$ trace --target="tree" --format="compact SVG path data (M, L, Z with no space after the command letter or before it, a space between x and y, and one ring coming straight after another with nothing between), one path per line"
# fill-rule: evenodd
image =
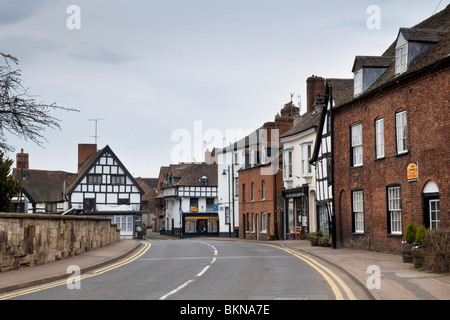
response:
M11 167L13 163L13 160L5 158L3 152L0 151L0 212L7 212L11 210L11 198L19 194L22 188L21 181L15 180L11 174Z
M21 84L21 71L13 67L18 66L18 59L10 55L6 54L0 52L0 60L5 61L0 66L0 151L14 151L13 147L7 144L7 140L5 136L5 131L17 136L22 139L32 141L42 147L43 140L47 141L41 133L47 128L56 128L60 129L59 122L61 122L49 113L53 110L75 111L79 110L58 106L54 103L48 104L37 102L35 98L29 94L27 89Z

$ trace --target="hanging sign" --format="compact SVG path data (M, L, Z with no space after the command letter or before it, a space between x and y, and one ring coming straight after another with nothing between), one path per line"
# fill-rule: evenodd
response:
M412 162L414 163L410 163L407 167L407 176L408 182L418 181L418 163L416 162Z

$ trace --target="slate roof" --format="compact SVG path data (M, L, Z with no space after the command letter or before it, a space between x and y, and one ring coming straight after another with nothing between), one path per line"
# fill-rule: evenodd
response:
M395 75L395 59L393 59L388 68L367 90L356 98L348 101L359 100L372 94L378 91L384 86L394 83L426 68L436 66L442 64L450 59L450 4L445 9L439 12L411 28L400 28L396 39L387 49L380 58L381 62L383 58L390 59L395 56L395 47L399 34L402 33L407 40L412 41L435 42L435 46L421 57L416 63L403 73L399 75Z
M320 115L321 113L315 110L311 112L304 115L302 115L302 117L299 123L291 129L281 136L281 138L285 138L291 136L292 136L318 126L320 121Z

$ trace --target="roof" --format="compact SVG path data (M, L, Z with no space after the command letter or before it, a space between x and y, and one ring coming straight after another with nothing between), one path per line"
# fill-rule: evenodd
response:
M99 150L86 161L80 168L70 183L66 188L66 192L67 194L71 193L80 182L88 173L95 164L100 156L105 152L107 152L112 155L124 172L134 183L137 188L138 188L139 192L144 193L142 189L133 177L119 159L114 153L108 145Z
M320 121L320 112L319 112L315 110L302 116L299 123L291 129L281 136L281 138L285 138L291 136L292 136L318 126Z
M450 48L450 4L445 9L439 12L411 28L400 28L397 36L395 40L388 48L378 60L372 57L372 61L380 61L392 59L385 72L362 94L355 98L347 101L348 102L357 101L374 93L379 91L383 87L392 83L395 83L402 79L406 79L411 75L421 71L428 67L439 64L449 58ZM405 72L399 75L395 75L395 59L391 58L395 56L395 48L398 36L401 32L407 41L433 42L437 44L426 53L413 65ZM355 65L357 62L356 59L353 68L355 71Z
M352 70L352 72L356 72L357 71L363 67L378 68L385 68L389 67L395 58L396 57L386 56L356 56Z
M64 195L64 188L74 176L74 174L62 171L34 170L35 169L23 169L22 186L24 190L31 199L29 199L37 203L62 202L65 200ZM14 168L13 171L14 178L21 181L21 169Z
M208 186L218 186L218 171L216 163L210 164L202 162L204 163L181 163L177 165L170 165L166 177L177 178L175 183L171 184L165 187L182 186L202 186L199 179L204 175L208 177Z

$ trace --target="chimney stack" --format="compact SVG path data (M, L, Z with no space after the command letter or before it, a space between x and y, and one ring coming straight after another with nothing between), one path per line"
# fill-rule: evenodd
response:
M95 144L78 144L78 171L83 165L83 164L97 152L97 145Z
M313 75L307 79L307 113L309 113L313 111L313 106L318 97L316 96L319 94L324 94L325 92L325 79L322 77L315 76Z
M23 152L23 148L22 148L20 153L17 153L16 156L16 168L19 169L29 169L29 154Z

